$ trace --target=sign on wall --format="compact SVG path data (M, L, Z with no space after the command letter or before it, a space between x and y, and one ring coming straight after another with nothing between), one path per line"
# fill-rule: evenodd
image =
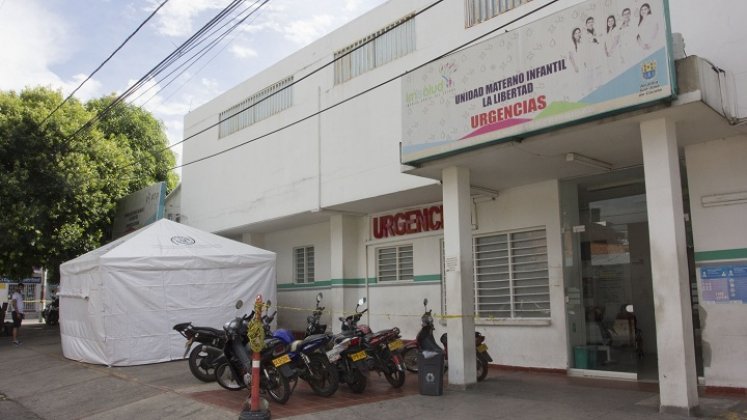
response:
M166 186L164 182L159 182L138 191L125 197L118 203L117 210L113 223L113 228L112 235L114 239L123 236L164 217L166 190Z
M699 268L700 274L702 301L709 303L747 303L747 264L739 265L713 265L703 266Z
M403 124L402 163L411 163L519 136L672 97L673 74L669 42L668 8L666 0L590 0L453 54L410 73L403 78Z
M373 238L380 239L405 236L407 235L431 231L443 230L443 204L425 206L421 208L404 210L394 213L379 215L371 217L371 226Z

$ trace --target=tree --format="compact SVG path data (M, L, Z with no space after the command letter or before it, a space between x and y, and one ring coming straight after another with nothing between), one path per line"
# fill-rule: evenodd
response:
M175 164L173 154L165 148L168 142L159 122L146 112L124 104L114 107L114 117L110 121L106 116L87 129L73 135L113 98L104 98L91 101L85 105L74 99L67 102L45 122L40 124L62 100L62 94L46 88L30 88L20 92L0 92L0 274L21 278L29 274L33 266L47 266L57 278L56 268L63 262L99 246L106 240L117 200L153 182L166 181L170 189L175 186L177 176L167 170Z

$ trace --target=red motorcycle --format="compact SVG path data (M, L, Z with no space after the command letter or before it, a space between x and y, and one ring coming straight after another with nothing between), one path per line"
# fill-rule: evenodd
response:
M364 304L366 301L365 297L361 299L356 307L356 313L346 318L339 318L342 322L342 329L343 333L353 331L364 339L364 343L367 355L368 355L367 362L369 370L377 371L383 374L392 387L397 388L401 387L405 381L405 368L401 352L404 346L403 342L400 338L400 331L397 327L372 333L368 325L363 324L359 325L357 324L361 317L368 309L358 313L358 307Z
M404 346L403 357L406 369L412 372L418 372L418 353L420 349L419 343L422 341L422 337L432 333L434 329L433 323L432 310L427 310L427 298L424 302L426 310L421 319L422 323L422 328L417 340L408 341ZM486 337L479 332L475 332L477 382L484 380L488 372L488 364L494 360L492 358L487 351L488 347L484 342ZM445 357L448 361L447 333L443 333L440 339L445 351ZM448 369L447 364L444 369Z

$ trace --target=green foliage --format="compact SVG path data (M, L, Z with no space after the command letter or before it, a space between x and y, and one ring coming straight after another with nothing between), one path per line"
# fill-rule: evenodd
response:
M175 166L175 158L169 150L164 150L168 142L162 126L151 114L134 106L120 104L89 129L72 136L79 128L112 102L113 96L93 100L84 105L73 98L44 123L40 124L63 99L60 93L44 88L31 88L20 92L0 92L0 274L15 277L27 276L33 266L46 266L55 274L60 263L100 246L107 238L117 200L154 182L166 181L168 191L176 187L177 177L169 168Z

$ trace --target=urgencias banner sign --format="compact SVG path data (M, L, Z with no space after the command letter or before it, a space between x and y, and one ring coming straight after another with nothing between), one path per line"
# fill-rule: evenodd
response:
M402 163L411 164L518 137L636 107L673 97L673 68L669 45L668 9L666 0L590 0L472 46L414 71L404 77L402 95L403 106Z

